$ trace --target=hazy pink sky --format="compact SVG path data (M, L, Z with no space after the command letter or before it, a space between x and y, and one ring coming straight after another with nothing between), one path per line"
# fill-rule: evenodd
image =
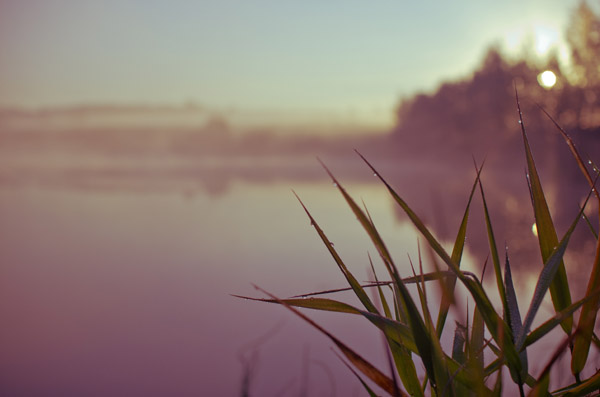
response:
M364 0L330 1L268 1L225 0L221 1L87 0L0 0L0 106L55 106L82 103L181 103L188 101L220 107L330 110L378 114L389 113L400 97L421 89L431 89L443 79L460 77L478 63L486 46L498 39L513 47L527 34L542 35L552 42L559 40L576 0L444 1Z

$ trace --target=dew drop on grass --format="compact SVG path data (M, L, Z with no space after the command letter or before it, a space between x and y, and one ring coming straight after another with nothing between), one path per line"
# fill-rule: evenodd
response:
M337 184L337 183L334 182L333 185L335 187L339 186Z
M521 124L522 124L522 120L518 120L518 123Z

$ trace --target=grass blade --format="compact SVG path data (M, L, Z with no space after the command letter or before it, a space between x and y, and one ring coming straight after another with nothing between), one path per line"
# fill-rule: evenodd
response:
M422 390L420 384L412 356L410 350L405 347L402 339L396 339L388 332L387 327L383 327L382 330L389 347L388 355L391 352L397 371L404 386L412 396L423 396ZM384 310L386 317L391 318L391 313L381 287L378 284L377 288ZM376 281L378 281L370 255L368 255L371 268Z
M378 177L386 187L396 202L405 212L413 224L425 238L435 252L457 276L469 291L479 308L485 323L496 341L500 340L500 334L507 340L505 353L509 364L513 366L520 372L520 360L515 347L512 341L512 334L508 326L495 311L490 301L481 284L465 275L453 261L441 245L435 238L417 215L376 170L361 154L356 152Z
M334 184L339 190L365 230L370 237L385 263L395 283L398 292L398 296L401 305L405 308L409 325L413 333L417 349L432 383L436 387L445 387L448 383L448 374L439 340L430 334L418 310L416 305L402 281L394 264L390 254L375 227L368 217L350 196L325 165L321 162L322 165L331 178Z
M597 314L597 309L600 297L596 297L587 302L583 305L582 310L577 327L577 335L574 341L574 345L572 354L571 369L573 374L577 377L584 367L588 356L595 322ZM582 173L588 182L598 201L599 205L599 211L598 215L600 218L600 195L595 187L595 182L587 168L573 141L565 131L550 115L547 111L540 106L541 109L552 122L563 137L569 148ZM593 294L593 291L600 287L600 240L597 240L596 251L595 257L591 273L586 292L586 296Z
M588 379L580 384L575 384L570 387L563 393L559 392L555 392L557 396L566 397L570 397L591 395L590 393L597 392L600 388L600 371Z
M508 256L508 252L506 252L505 267L505 284L507 305L506 308L507 312L505 313L510 325L513 335L519 335L522 327L521 317L518 306L517 298L512 279L512 275ZM522 367L522 372L518 374L511 373L511 375L521 388L524 380L527 374L528 362L526 349L520 350L520 355Z
M330 299L320 298L294 299L279 299L279 300L255 298L237 295L231 295L243 299L250 300L271 303L284 303L291 306L296 307L312 309L324 311L344 313L355 314L361 314L362 311L346 303Z
M566 233L545 264L538 279L530 305L521 330L516 341L516 347L520 350L523 346L527 332L528 333L535 316L542 302L544 295L549 288L554 278L560 264L568 243L569 239L575 228L578 222L590 196L589 194L584 204Z
M450 277L454 275L454 273L450 271L436 271L432 272L423 274L422 278L426 281L434 281ZM346 287L342 288L332 289L321 291L308 293L292 296L292 298L301 298L321 295L335 293L340 292L351 291L353 287ZM361 289L385 286L389 286L393 284L393 281L378 281L365 284L361 284ZM405 284L410 284L414 283L421 282L421 276L415 278L411 276L402 279Z
M517 92L515 87L515 92L520 125L525 149L528 171L528 182L530 189L536 224L539 244L543 262L546 263L554 250L558 245L558 238L545 197L528 140L523 119ZM550 291L553 304L556 312L560 312L571 305L572 301L564 263L561 259L550 286ZM572 318L567 318L561 325L566 334L570 335L573 325Z
M459 268L465 243L470 207L475 190L479 180L482 168L479 168L475 181L473 184L457 235L451 256L452 260ZM440 337L442 333L443 329L452 300L449 295L453 294L456 283L456 276L454 276L445 281L445 286L443 289L442 300L440 304L440 308L436 324L437 335Z
M371 380L388 393L393 395L396 390L393 380L384 374L374 366L359 355L334 336L305 315L275 296L257 286L253 286L258 290L268 296L273 300L278 302L311 325L329 338L340 350L352 364Z
M392 319L392 315L388 304L386 299L385 294L384 294L376 274L372 259L371 258L370 254L368 254L368 257L371 269L376 283L377 289L379 296L384 312L385 316Z
M595 297L600 294L600 290L596 290L593 295L589 295L574 303L570 306L561 312L557 313L551 318L542 324L537 328L527 335L524 343L524 347L530 346L547 334L558 325L566 318L570 316L580 307L587 301Z
M315 229L323 242L332 256L348 282L359 299L368 311L375 313L378 311L360 284L347 268L330 241L310 213L304 204L295 192L293 192L308 216L312 225Z
M454 336L452 352L452 357L457 363L462 365L466 362L465 347L467 328L463 325L457 322L456 325Z
M486 227L490 249L496 280L497 286L504 312L506 312L507 305L505 288L502 280L503 280L497 246L490 217L482 183L480 179L479 184L483 205Z

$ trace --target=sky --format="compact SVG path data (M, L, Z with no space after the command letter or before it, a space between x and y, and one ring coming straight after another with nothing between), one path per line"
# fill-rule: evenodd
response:
M341 113L382 120L389 116L401 97L420 91L433 89L442 81L466 76L478 64L489 44L500 43L515 53L528 36L544 51L553 45L560 45L569 15L579 1L575 0L509 0L500 2L484 0L431 1L384 0L304 1L278 0L163 1L151 0L0 0L0 106L35 108L67 106L82 104L182 104L188 102L219 108Z

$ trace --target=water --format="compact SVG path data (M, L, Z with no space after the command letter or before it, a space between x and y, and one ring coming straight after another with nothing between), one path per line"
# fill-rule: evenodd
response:
M331 341L280 306L235 298L229 294L264 298L252 283L280 297L347 286L345 280L290 189L294 189L356 277L361 281L369 279L367 251L376 259L376 252L339 192L331 190L331 183L306 172L291 172L292 178L274 174L263 178L231 176L223 185L224 171L213 164L210 172L196 174L172 159L133 172L121 163L107 174L108 158L90 165L68 168L24 168L3 166L0 193L0 312L4 321L0 334L0 387L4 395L107 395L240 395L244 373L250 375L250 390L259 395L296 395L304 390L310 395L363 395L361 386L333 354ZM439 178L435 184L423 183L431 174L425 166L414 166L393 178L409 188L402 193L448 242L460 220L473 178L467 172L460 178L449 178L446 171L433 166ZM405 275L411 275L407 257L418 258L416 232L400 215L387 190L363 169L364 177L347 177L356 171L333 165L332 172L341 171L340 181L357 200L364 199L374 221ZM382 337L360 317L311 312L309 316L381 368L386 368ZM497 197L489 184L488 205L506 209L512 217L494 217L500 236L509 235L511 219L521 219L528 209ZM485 252L485 235L472 232L463 267L479 275ZM536 271L515 279L522 309L529 303ZM519 270L519 244L520 236L505 240L511 248L511 264L515 275ZM431 210L433 185L443 194L438 210L450 216L442 223ZM531 240L531 219L522 220ZM349 292L339 297L358 306ZM385 268L376 261L382 279ZM548 318L548 306L540 311Z
M282 327L254 350L260 352L252 387L271 395L292 379L296 381L287 387L298 390L303 369L302 352L308 348L310 369L315 362L325 365L331 370L337 392L343 395L357 388L332 354L326 339L279 307L233 298L229 294L263 297L249 283L254 283L279 296L345 286L342 276L312 228L307 227L306 215L284 183L264 186L239 183L218 199L202 193L189 197L177 191L138 194L119 191L95 191L27 187L0 190L2 284L0 310L3 314L1 385L8 394L40 395L49 390L64 395L108 395L123 394L166 395L175 390L179 395L235 395L239 392L243 357L253 350L244 347L279 323ZM367 242L357 223L350 228L344 220L355 221L340 196L331 193L328 184L297 183L294 187L361 280L367 279ZM393 241L400 242L413 231L390 218L390 202L381 192L362 186L373 215ZM356 342L372 330L354 319L316 314L315 318ZM332 382L315 373L308 377L311 391L327 393ZM383 349L375 333L375 352L370 355L377 358Z

